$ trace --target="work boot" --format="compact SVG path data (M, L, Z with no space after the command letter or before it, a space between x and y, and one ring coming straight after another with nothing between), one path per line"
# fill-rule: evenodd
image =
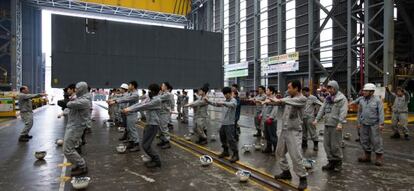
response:
M301 191L305 190L307 187L307 178L305 177L300 177L300 181L298 186L298 190Z
M126 148L127 149L132 149L135 145L133 141L128 141Z
M163 141L161 141L156 144L156 145L160 147L165 145L167 143Z
M320 150L318 148L318 141L314 141L314 146L313 150L316 151Z
M161 167L161 162L159 161L150 161L145 163L144 163L147 168L152 168Z
M79 147L76 147L75 149L78 154L82 154L82 150L80 145Z
M334 168L333 171L338 172L342 171L342 161L341 160L338 160L334 161L334 166L333 164Z
M77 167L71 170L71 176L76 176L83 175L88 173L88 169L85 165L85 167Z
M127 135L126 130L123 134L124 135L117 140L122 141L128 140L127 139Z
M277 180L281 179L284 180L291 180L292 178L291 174L289 170L285 171L284 170L281 174L277 175L276 175L273 177Z
M18 141L21 142L28 142L30 139L23 135L19 137Z
M325 171L329 171L334 170L334 162L332 160L328 160L328 164L322 167L322 170Z
M302 146L301 144L302 148L303 149L309 148L308 147L307 140L302 140Z
M233 154L230 160L228 160L232 163L234 163L239 160L239 158L238 151L233 151Z
M383 166L383 154L376 154L376 158L375 165L378 166Z
M220 158L229 157L230 155L228 151L228 149L224 149L222 153L217 156Z
M92 132L91 128L86 128L85 131L86 135L87 134L93 133Z
M405 140L409 141L410 139L408 134L405 134L404 137Z
M272 152L272 148L271 144L267 143L266 147L263 151L262 149L262 153L271 153Z
M166 142L165 144L161 146L161 149L167 149L171 148L171 146L169 142Z
M204 145L208 144L208 140L205 138L200 138L199 141L199 143L197 144Z
M257 133L252 136L254 137L261 137L261 130L257 130Z
M34 137L30 135L25 135L26 138L31 139ZM408 136L408 135L407 134L407 136Z
M400 138L400 134L397 132L396 132L391 136L389 137L392 139L399 139Z
M365 163L371 162L371 152L365 152L363 156L358 158L358 162Z
M130 149L129 148L129 152L136 152L140 151L140 147L139 143L134 143L133 147Z

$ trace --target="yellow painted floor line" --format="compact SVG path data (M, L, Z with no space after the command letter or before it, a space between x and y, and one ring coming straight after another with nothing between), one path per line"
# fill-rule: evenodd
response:
M215 154L217 155L220 153L211 150L205 147L203 147L194 143L190 141L188 141L176 135L172 134L169 135L171 136L194 146L202 150L206 150L207 151ZM261 173L264 175L268 176L269 178L273 178L273 176L272 175L268 173L253 167L245 163L243 163L239 161L235 162L240 165L246 167L244 168L249 168ZM173 142L172 142L173 144L178 146L183 149L199 157L200 155ZM234 174L235 173L234 171L223 166L214 162L217 165L222 167L227 171ZM285 181L281 180L283 182L295 188L297 187L294 185L289 181ZM145 123L141 121L140 122L143 125L139 125L138 126L143 129L146 123ZM254 183L259 184L262 186L264 186L257 182ZM267 186L266 189L268 189Z

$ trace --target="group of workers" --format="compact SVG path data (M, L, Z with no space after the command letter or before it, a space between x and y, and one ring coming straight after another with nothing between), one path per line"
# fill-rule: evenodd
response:
M323 144L329 164L323 165L322 170L338 172L342 170L343 155L341 145L343 138L343 130L348 112L348 107L352 104L358 104L357 126L360 143L364 153L357 161L364 163L371 163L371 153L375 155L375 165L383 166L383 143L381 132L384 128L384 107L381 99L374 95L376 88L375 84L368 83L363 87L361 96L349 103L346 97L340 90L338 83L333 80L328 82L324 94L313 95L308 87L303 87L300 81L294 80L287 83L287 90L283 96L272 86L267 87L259 86L257 95L251 99L256 105L254 120L255 127L258 132L252 136L266 140L266 146L262 153L275 154L283 173L275 175L275 179L292 180L287 157L288 153L292 161L293 171L299 178L299 191L307 188L307 173L303 162L302 149L307 149L309 140L313 142L313 150L317 153L319 140L316 127L319 122L324 125ZM161 158L151 147L153 141L158 136L159 141L156 145L163 149L171 148L169 131L172 125L171 116L175 106L175 102L171 84L165 82L160 85L152 84L148 86L148 96L143 89L142 95L138 95L138 85L136 81L132 81L127 84L122 84L119 89L112 91L107 102L109 106L110 122L114 122L116 126L125 127L125 134L118 140L126 142L129 152L137 152L142 147L145 152L151 159L144 165L149 168L161 167ZM219 133L222 149L219 158L229 157L229 161L233 163L239 160L238 140L240 129L237 124L240 117L240 99L238 95L238 85L221 89L224 96L224 101L214 101L208 97L209 85L205 84L195 92L195 100L189 104L189 99L186 91L176 93L178 115L177 119L183 123L188 123L188 108L194 108L194 129L190 130L190 134L197 137L197 144L204 145L208 143L208 123L209 117L208 106L223 107L221 111L223 116ZM82 137L91 119L92 100L86 82L80 82L67 88L68 100L65 105L64 113L67 119L63 150L66 157L75 166L72 170L72 176L87 173L86 163L78 151L83 142ZM387 87L387 93L395 97L392 112L392 127L394 131L392 138L400 138L400 129L402 127L405 139L409 139L407 123L409 96L402 88L398 88L395 94L390 92ZM46 94L29 94L28 88L24 86L20 89L19 99L22 120L26 123L18 141L27 141L32 137L28 134L33 123L31 104L31 99L35 97L46 96ZM145 119L146 124L141 140L136 125L139 111L141 115L141 119ZM280 127L280 134L276 133ZM281 127L277 126L280 120Z

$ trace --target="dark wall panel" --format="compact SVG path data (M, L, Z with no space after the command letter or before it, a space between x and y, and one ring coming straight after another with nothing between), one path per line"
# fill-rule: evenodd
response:
M53 15L52 20L52 87L63 87L70 83L82 80L87 82L93 87L117 87L122 83L132 80L136 80L142 88L152 83L159 83L167 80L176 88L195 88L207 82L213 87L220 88L223 83L222 54L222 34L216 33L178 29L155 26L141 25L89 19L89 30L94 30L95 34L87 33L85 26L86 19L66 16Z

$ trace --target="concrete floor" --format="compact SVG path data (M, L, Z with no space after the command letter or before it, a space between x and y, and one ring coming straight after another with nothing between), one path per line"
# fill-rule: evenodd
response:
M240 183L237 177L232 172L215 165L208 167L202 167L199 162L198 155L173 145L171 149L161 151L157 149L161 156L162 162L162 168L154 169L146 169L140 156L144 154L143 150L137 153L117 154L115 146L119 144L118 139L120 135L116 128L108 128L103 122L107 117L106 110L96 106L93 113L94 120L91 134L87 134L87 142L83 155L87 162L89 169L88 175L92 180L87 190L166 190L170 191L178 190L263 190L261 186L251 181L247 183ZM0 124L0 148L2 152L0 156L0 190L16 191L21 190L39 191L60 190L73 190L69 180L65 182L63 176L70 176L69 169L62 173L63 168L58 166L64 163L64 158L61 148L55 145L55 140L64 137L63 120L55 117L61 112L57 106L47 106L35 111L34 126L30 134L34 136L30 142L20 144L17 140L20 131L23 127L23 123L19 119ZM44 160L38 161L34 156L34 151L47 150L47 155Z
M84 155L89 166L89 175L93 179L87 190L230 190L260 190L264 188L251 181L246 184L239 183L234 174L216 165L206 168L200 166L197 155L176 145L167 150L157 150L161 155L163 168L150 170L144 167L140 157L143 151L137 153L117 154L115 150L120 135L115 128L109 128L104 125L103 121L107 119L106 110L95 104L93 115L94 121L92 134L88 134ZM16 141L24 124L18 119L0 123L0 148L2 153L0 157L0 190L72 190L69 181L61 183L62 168L57 166L64 161L61 149L54 144L55 139L62 138L64 133L63 120L55 118L60 111L57 106L46 106L35 111L35 122L31 134L35 137L28 143L20 143ZM352 127L355 122L349 122L345 131L353 134L351 141L345 141L346 145L344 149L344 170L340 173L329 173L321 171L321 166L326 163L326 159L322 144L319 145L319 152L314 152L312 143L309 143L309 149L303 153L305 157L317 161L315 168L309 171L309 190L414 190L414 141L392 140L388 138L391 133L388 125L384 133L385 159L386 164L382 167L377 167L372 164L360 164L356 161L358 156L362 153L359 144L355 142L356 130ZM265 155L258 150L248 154L241 153L241 162L254 168L270 174L281 173L274 156ZM242 133L239 143L239 148L244 144L256 143L261 140L251 137L255 132L251 118L251 108L244 107L240 123L242 127ZM209 135L218 135L220 115L217 111L210 111L211 117L209 129ZM188 133L188 126L177 122L173 120L175 127L173 133L180 136ZM46 150L48 153L44 161L37 161L32 154L39 150ZM218 139L214 142L210 141L206 148L216 152L220 152L220 144ZM298 181L295 175L292 184L297 185ZM192 127L192 117L188 125ZM68 171L62 175L69 175ZM151 182L152 178L156 182Z

